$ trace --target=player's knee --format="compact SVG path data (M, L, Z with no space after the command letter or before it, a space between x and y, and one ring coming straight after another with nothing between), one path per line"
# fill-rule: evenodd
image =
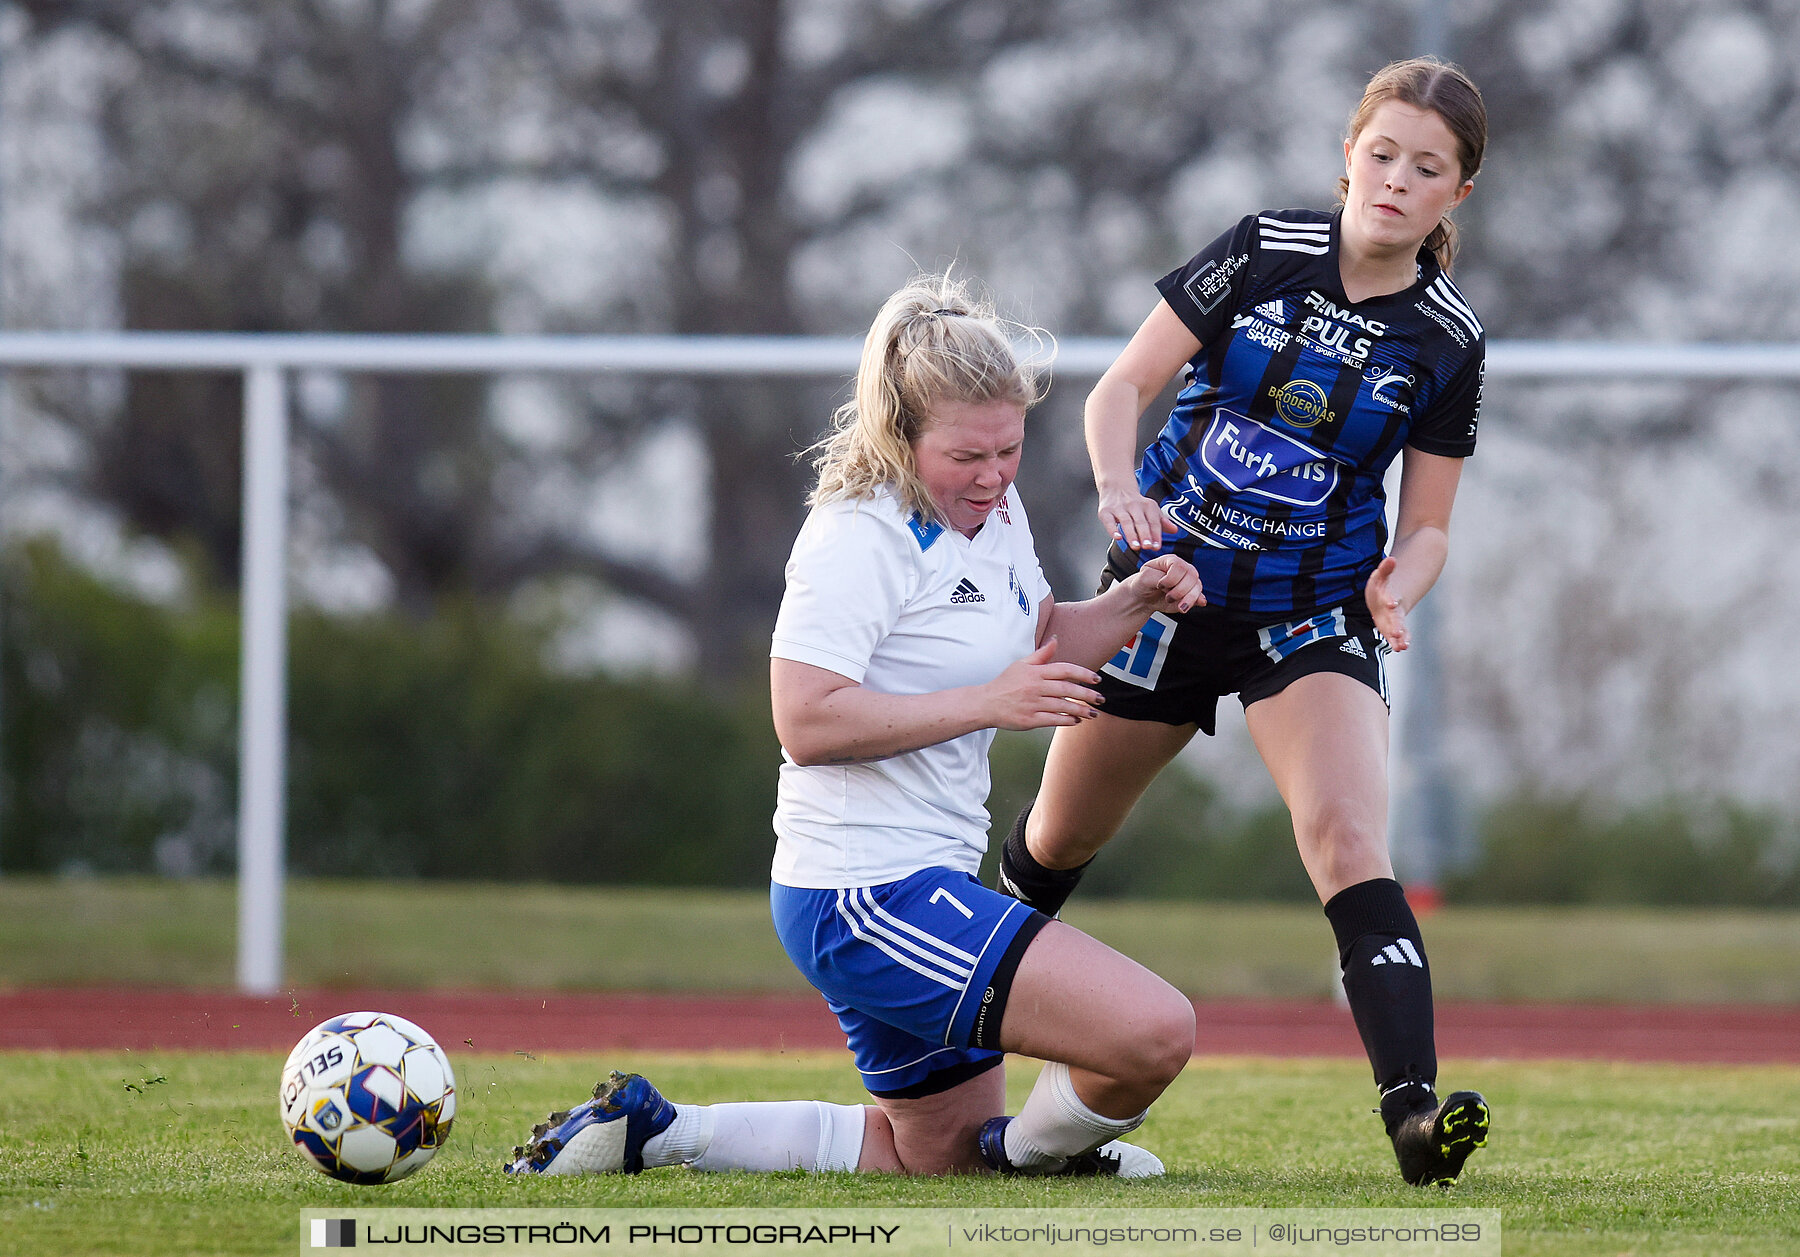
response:
M1166 1086L1177 1077L1193 1055L1196 1033L1195 1013L1191 1003L1171 987L1147 1005L1141 1017L1132 1023L1129 1044L1122 1056L1121 1080L1143 1085Z
M1090 860L1111 837L1111 833L1102 829L1084 831L1080 826L1063 823L1053 814L1047 816L1048 808L1034 805L1026 824L1026 845L1033 858L1045 868L1059 870L1073 868Z
M1318 854L1324 867L1334 872L1350 873L1374 861L1386 861L1386 826L1365 807L1349 802L1325 806L1307 820L1306 840Z

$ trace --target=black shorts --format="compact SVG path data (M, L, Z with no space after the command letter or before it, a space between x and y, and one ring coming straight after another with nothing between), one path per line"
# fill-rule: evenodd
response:
M1204 606L1184 614L1156 613L1127 647L1100 669L1105 714L1177 725L1193 723L1209 736L1216 732L1216 704L1221 695L1236 694L1245 707L1278 693L1302 676L1322 672L1336 672L1363 682L1389 703L1385 662L1390 649L1365 608L1337 607L1298 620L1268 624ZM1103 591L1119 576L1109 567L1100 585Z

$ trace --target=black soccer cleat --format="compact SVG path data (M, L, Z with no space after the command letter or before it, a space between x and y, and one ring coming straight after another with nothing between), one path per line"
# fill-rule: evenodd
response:
M1471 1153L1487 1144L1490 1126L1490 1110L1483 1096L1477 1092L1461 1091L1450 1094L1439 1106L1423 1105L1392 1124L1389 1132L1403 1178L1411 1185L1453 1182Z

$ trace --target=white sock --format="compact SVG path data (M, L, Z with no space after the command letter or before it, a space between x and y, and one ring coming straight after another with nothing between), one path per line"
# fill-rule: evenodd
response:
M667 1129L646 1142L643 1152L645 1167L686 1163L700 1171L804 1169L810 1171L855 1170L861 1155L866 1115L864 1106L808 1101L729 1103L706 1106L675 1104L677 1116Z
M645 1142L642 1152L645 1167L650 1168L687 1163L704 1154L710 1144L714 1131L713 1107L675 1103L676 1118L666 1129Z
M1018 1115L1006 1127L1003 1143L1008 1160L1017 1168L1025 1171L1052 1169L1071 1157L1090 1151L1137 1128L1144 1120L1147 1112L1125 1120L1100 1116L1085 1105L1075 1091L1068 1066L1058 1062L1047 1063Z

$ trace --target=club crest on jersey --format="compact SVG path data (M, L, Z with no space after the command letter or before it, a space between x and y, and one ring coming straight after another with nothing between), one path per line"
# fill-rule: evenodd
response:
M1320 385L1310 379L1296 379L1278 386L1270 385L1267 395L1274 400L1278 417L1292 427L1311 428L1322 422L1334 422L1338 415L1328 407L1326 393Z
M908 518L906 526L919 545L922 552L927 551L945 532L944 525L934 520L928 520L916 511Z
M1309 445L1241 415L1222 409L1216 411L1199 450L1202 466L1233 491L1251 493L1296 506L1316 506L1326 501L1338 484L1338 466Z
M1018 579L1015 566L1009 565L1009 589L1013 594L1022 613L1028 616L1031 614L1031 605L1027 595Z
M1364 381L1371 385L1370 398L1402 414L1410 414L1410 394L1416 382L1413 376L1396 372L1378 363L1363 372Z

